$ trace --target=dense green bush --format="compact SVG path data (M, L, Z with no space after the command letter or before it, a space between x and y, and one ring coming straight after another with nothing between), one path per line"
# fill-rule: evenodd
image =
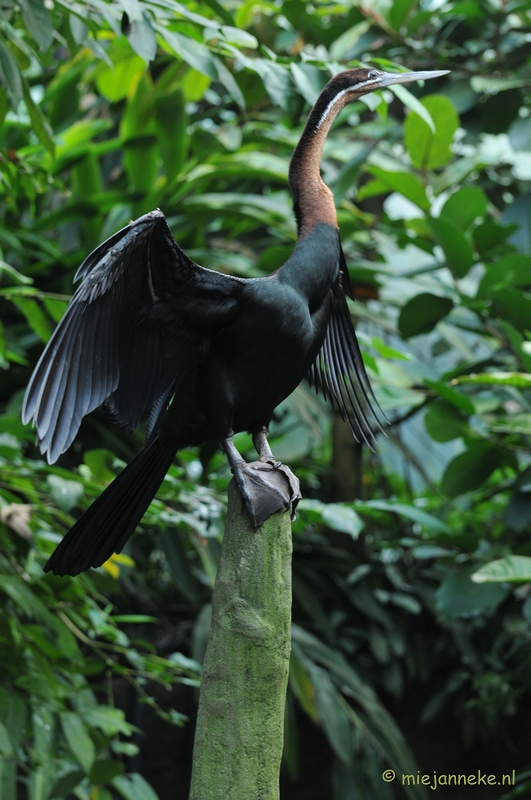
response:
M177 2L170 0L43 4L38 0L7 1L0 14L0 226L2 410L0 417L1 619L0 741L1 797L108 799L110 792L149 800L153 792L139 774L124 773L122 759L133 754L132 725L113 704L113 683L127 679L152 706L154 682L197 681L197 663L159 645L165 632L185 626L182 647L200 661L208 625L208 604L219 552L228 469L212 447L181 453L123 558L73 580L42 575L42 564L68 526L138 447L142 434L126 438L98 412L85 421L74 446L54 468L43 463L18 415L30 371L67 303L75 268L90 249L132 218L160 205L180 243L197 262L244 276L265 275L282 263L297 238L287 185L289 158L308 109L330 74L361 60L388 69L452 69L451 75L425 86L373 94L343 110L326 146L322 175L334 192L350 274L359 300L352 309L377 396L391 423L374 454L353 446L346 426L304 385L281 405L272 427L272 449L299 473L305 497L295 527L294 632L285 762L294 783L308 771L300 710L323 730L334 758L327 786L337 799L395 797L381 770L416 771L408 745L384 705L401 721L412 691L423 694L416 721L426 726L450 714L456 742L490 748L501 771L519 768L523 793L529 759L510 759L505 739L521 702L529 701L530 633L529 569L531 387L531 225L530 2L368 3L358 6L325 3ZM418 755L420 770L452 771L442 756L424 764ZM423 797L421 786L408 788L409 797Z

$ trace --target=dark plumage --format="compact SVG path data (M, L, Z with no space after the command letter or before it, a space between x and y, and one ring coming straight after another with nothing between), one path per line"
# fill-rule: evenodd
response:
M38 443L51 464L73 442L83 416L102 404L112 419L130 432L147 416L147 444L75 524L52 555L45 569L72 575L103 562L122 547L136 527L179 449L209 440L221 441L256 528L272 513L300 497L296 478L273 458L265 435L275 407L307 376L341 410L357 439L371 444L374 435L369 418L377 406L367 378L345 298L351 291L337 227L333 197L320 178L319 165L325 137L339 109L360 95L386 85L440 75L444 72L388 75L377 70L357 69L338 74L327 84L312 111L291 162L290 181L300 235L293 253L283 266L267 278L241 279L206 269L192 262L176 243L160 210L146 214L108 239L88 256L75 277L83 279L37 366L29 384L23 408L23 421L35 420ZM247 466L232 444L233 432L251 431L260 461ZM278 478L281 472L288 480L289 492Z

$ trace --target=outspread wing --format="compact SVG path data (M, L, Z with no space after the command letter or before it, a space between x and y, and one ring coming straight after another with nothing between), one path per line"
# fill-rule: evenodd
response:
M330 290L330 315L324 343L315 362L310 369L308 377L311 385L326 398L330 399L333 405L347 422L356 441L368 444L371 449L376 436L371 422L371 417L375 422L377 427L382 430L378 415L381 411L368 378L346 300L346 293L352 298L352 290L349 283L346 264L342 250L339 278Z
M188 370L206 354L211 332L226 323L235 308L242 280L200 267L191 261L176 243L161 212L156 210L138 219L111 237L88 256L75 276L82 281L39 361L27 389L23 409L23 422L34 420L41 452L46 452L50 464L71 444L85 415L103 403L114 420L130 431L148 414L148 438L181 373Z

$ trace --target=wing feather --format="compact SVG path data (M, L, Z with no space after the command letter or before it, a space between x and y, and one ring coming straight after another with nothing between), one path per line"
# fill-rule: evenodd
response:
M236 307L243 281L202 267L189 259L175 241L161 212L157 210L145 215L112 236L88 255L75 276L82 279L63 317L41 357L28 386L23 407L23 422L33 419L37 429L37 442L51 463L68 448L76 435L83 416L102 404L114 420L130 431L149 414L151 432L183 368L192 368L206 354L212 331L226 324Z
M347 422L356 441L365 443L372 449L376 436L371 420L382 430L379 414L385 419L374 394L368 378L346 300L343 271L330 291L330 314L324 342L318 355L309 372L310 384L327 399L331 401L333 406Z

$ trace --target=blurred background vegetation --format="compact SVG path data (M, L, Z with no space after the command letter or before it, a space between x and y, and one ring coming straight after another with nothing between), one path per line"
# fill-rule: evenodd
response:
M131 219L160 206L181 246L200 264L246 277L268 274L288 257L296 237L287 182L288 162L310 106L331 74L362 62L386 69L450 69L452 74L428 84L370 95L343 110L328 140L321 169L335 196L343 242L357 301L351 308L375 391L391 424L374 453L354 444L343 421L304 384L278 408L272 428L272 450L300 476L304 497L294 529L294 629L281 790L283 800L384 800L427 797L428 789L383 782L381 772L516 774L516 786L447 788L445 797L524 798L531 790L531 551L531 0L367 0L363 3L290 0L117 0L2 0L0 7L0 362L0 795L2 799L171 800L187 797L198 683L223 524L229 469L215 444L181 453L124 554L75 579L43 575L42 565L69 526L141 445L142 430L127 438L98 411L84 421L75 445L53 466L45 465L19 415L25 386L45 342L67 305L75 270L88 251ZM250 441L240 434L238 445L250 454Z

